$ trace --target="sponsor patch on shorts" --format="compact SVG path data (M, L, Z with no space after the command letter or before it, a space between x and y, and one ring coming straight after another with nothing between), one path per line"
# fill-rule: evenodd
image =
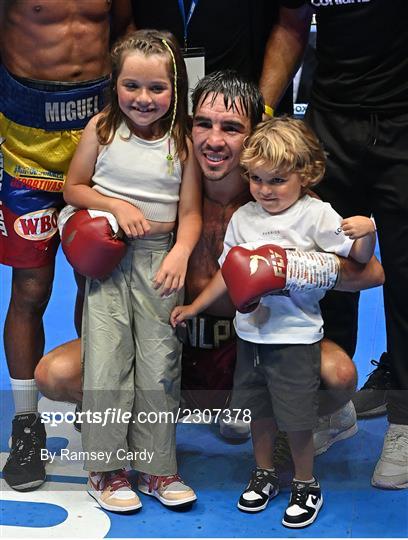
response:
M53 236L57 231L57 225L58 213L56 208L49 208L47 209L39 210L18 217L14 223L14 230L19 236L27 240L34 241L38 241L47 239Z

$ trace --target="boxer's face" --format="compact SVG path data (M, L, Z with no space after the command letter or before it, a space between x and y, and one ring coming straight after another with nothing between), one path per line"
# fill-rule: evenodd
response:
M239 167L239 160L244 141L251 131L250 121L238 102L233 109L225 107L223 95L218 95L212 103L213 94L211 94L200 103L194 116L192 133L194 150L197 159L204 175L210 180L219 181Z

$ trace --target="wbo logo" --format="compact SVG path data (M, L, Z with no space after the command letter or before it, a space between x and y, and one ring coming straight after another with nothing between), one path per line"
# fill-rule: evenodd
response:
M58 213L56 208L47 208L49 209L39 210L18 217L14 223L14 230L22 238L33 241L38 241L47 239L53 236L57 231L57 223Z

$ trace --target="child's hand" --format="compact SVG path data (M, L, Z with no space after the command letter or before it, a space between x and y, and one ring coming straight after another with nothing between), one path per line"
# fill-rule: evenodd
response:
M361 238L371 233L375 233L375 227L373 222L370 218L363 216L354 216L343 220L341 224L344 234L354 240Z
M153 279L155 289L162 287L161 297L168 296L174 292L181 290L184 285L187 268L188 258L188 253L176 245L171 250L163 261L156 275Z
M149 232L151 227L140 210L133 205L123 200L117 199L114 204L113 212L119 225L129 239L136 238L144 235Z
M173 328L180 324L182 327L186 326L185 320L193 318L198 313L193 309L191 303L190 305L178 306L174 308L170 316L170 322Z

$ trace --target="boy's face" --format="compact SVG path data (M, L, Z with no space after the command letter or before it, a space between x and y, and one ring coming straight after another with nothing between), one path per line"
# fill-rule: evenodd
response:
M302 191L302 187L305 187L306 183L298 173L294 172L289 174L281 175L273 173L268 169L263 166L252 169L248 171L250 188L250 191L253 197L262 207L266 211L271 214L278 214L286 210L290 207L301 197Z
M195 155L204 175L210 180L217 181L221 180L231 173L239 169L239 160L245 138L250 134L251 128L250 120L238 103L236 108L227 110L224 103L224 96L220 94L212 104L213 93L200 103L194 115L192 135Z

